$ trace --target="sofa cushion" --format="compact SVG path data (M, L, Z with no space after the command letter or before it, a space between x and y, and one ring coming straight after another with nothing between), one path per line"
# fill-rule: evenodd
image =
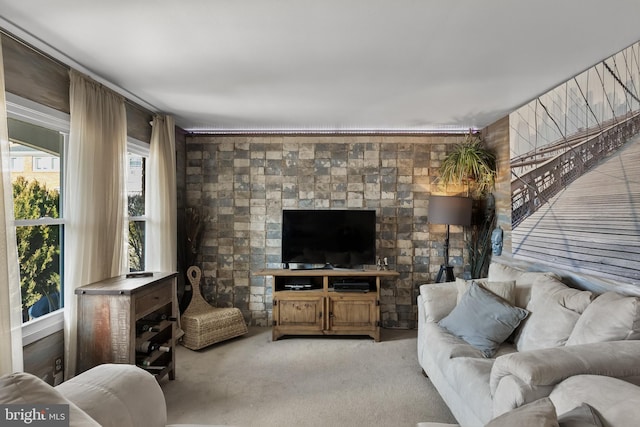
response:
M566 344L571 345L618 340L635 339L640 339L640 297L628 297L611 291L598 296L585 310L578 320Z
M421 295L427 322L438 322L448 314L449 314L456 304L457 288L449 283L441 283L437 284L420 285L420 295Z
M542 398L514 409L491 420L485 427L502 427L525 426L548 427L559 427L555 407L549 398Z
M445 378L450 387L467 407L465 411L473 413L478 420L487 420L491 419L493 415L492 397L489 388L489 379L494 359L480 358L457 358L449 360L446 364L441 365ZM462 425L470 424L459 419Z
M531 313L519 330L515 340L518 351L528 351L537 349L558 347L565 345L571 333L581 314L591 302L593 295L590 291L582 291L568 287L557 279L550 276L540 276L533 282L531 297L527 309Z
M549 397L552 401L558 414L562 415L585 403L594 409L603 425L608 426L638 426L638 402L640 402L640 387L620 379L602 375L576 375L568 378L556 385Z
M31 374L22 372L17 372L0 377L0 404L14 404L21 405L44 404L69 404L69 426L72 427L100 427L100 424L94 420L73 403L67 399L54 388L39 378Z
M553 277L560 280L560 276L551 272L546 272L524 271L507 265L496 263L491 263L488 272L488 279L491 281L500 281L515 280L517 286L528 285L532 285L535 280L542 276Z
M425 337L428 343L430 356L437 364L441 366L447 363L451 359L460 357L467 358L483 358L484 356L480 350L472 346L461 338L450 333L442 328L436 323L429 323L425 325Z
M512 305L515 305L515 280L496 282L489 281L488 279L481 279L465 280L460 278L456 278L456 285L458 294L457 301L459 303L465 293L473 282L477 283L486 290L487 290L504 299Z
M528 312L521 308L513 306L501 298L486 290L476 283L472 283L460 302L447 316L440 321L439 325L473 346L481 350L485 357L491 357L502 342L504 342L523 319L527 316Z

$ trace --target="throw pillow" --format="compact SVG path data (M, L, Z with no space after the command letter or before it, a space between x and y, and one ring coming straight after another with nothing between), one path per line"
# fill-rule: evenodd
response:
M603 424L599 417L591 406L585 403L566 413L558 416L559 427L603 427Z
M460 278L456 278L456 285L458 292L457 302L459 303L463 295L468 289L472 282L478 283L482 287L507 301L512 305L515 305L515 280L496 282L492 282L487 279L481 279L465 280Z
M524 271L505 265L497 263L491 263L488 272L488 280L494 282L514 280L516 281L515 299L515 306L526 308L530 298L531 288L535 280L541 277L553 277L559 279L561 278L554 273L548 272L536 272Z
M640 339L640 298L624 296L615 292L606 292L595 299L585 310L578 320L566 344L571 345L631 339Z
M531 314L522 325L516 337L516 346L518 351L525 351L564 346L581 314L591 302L593 294L588 291L582 291L568 287L557 279L549 276L541 276L533 283L531 297L527 309Z
M504 427L525 426L548 427L559 427L555 408L551 400L546 397L519 407L514 409L495 418L488 423L485 427Z
M462 339L472 346L480 349L485 357L492 357L501 343L505 341L522 320L527 316L528 312L521 308L513 306L501 298L486 290L476 283L472 283L460 302L449 314L438 323L443 328Z

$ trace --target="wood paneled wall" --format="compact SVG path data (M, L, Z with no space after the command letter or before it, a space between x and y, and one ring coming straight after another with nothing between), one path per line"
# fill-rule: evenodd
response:
M68 72L69 67L48 57L44 54L9 36L1 33L1 38L5 71L5 91L66 113L70 112L69 90L70 80ZM152 112L145 109L127 100L125 104L127 116L127 133L130 137L146 142L150 142Z

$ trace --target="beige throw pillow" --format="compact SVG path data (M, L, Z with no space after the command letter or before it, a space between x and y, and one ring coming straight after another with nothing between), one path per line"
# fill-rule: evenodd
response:
M515 300L515 305L524 308L526 308L530 299L531 287L536 279L546 276L560 279L560 277L553 273L549 272L532 272L520 270L516 268L494 262L490 264L488 272L488 280L492 282L496 282L514 280L516 281Z
M465 280L460 278L456 278L457 296L457 302L459 303L463 295L469 288L472 282L475 282L485 289L500 297L508 302L512 305L515 305L515 280L495 282L492 282L485 278L481 279Z
M572 345L632 339L640 339L640 298L626 296L613 292L606 292L595 299L586 309L577 322L566 344Z
M590 303L593 297L592 293L571 288L551 276L541 276L534 281L530 300L527 309L530 313L529 317L524 321L516 337L516 346L518 351L525 351L564 346L572 332L581 314Z

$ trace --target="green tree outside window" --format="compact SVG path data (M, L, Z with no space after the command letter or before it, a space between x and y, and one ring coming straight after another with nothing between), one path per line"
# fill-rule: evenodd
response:
M23 313L39 301L48 302L48 312L60 309L60 227L56 225L36 225L34 226L20 226L16 228ZM13 184L14 214L16 219L59 218L59 207L60 195L57 190L50 190L44 185L35 180L28 180L23 177L17 177Z

